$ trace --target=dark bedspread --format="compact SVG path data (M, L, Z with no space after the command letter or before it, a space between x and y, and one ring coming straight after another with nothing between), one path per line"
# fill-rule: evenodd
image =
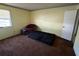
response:
M29 34L27 34L29 38L31 38L39 41L49 45L52 45L55 39L55 35L53 34L48 33L40 31L33 31L29 32Z

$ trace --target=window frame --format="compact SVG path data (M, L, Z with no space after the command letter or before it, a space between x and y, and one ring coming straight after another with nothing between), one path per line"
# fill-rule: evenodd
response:
M0 10L10 11L9 12L10 16L10 20L11 26L0 27L1 28L6 28L14 26L13 25L12 18L12 14L10 9L4 9L0 8Z

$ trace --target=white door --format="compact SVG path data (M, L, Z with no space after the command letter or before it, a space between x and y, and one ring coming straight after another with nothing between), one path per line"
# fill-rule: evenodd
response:
M64 16L64 22L63 26L62 35L63 38L68 40L71 41L71 39L74 27L76 16L77 10L72 10L70 11L65 11Z

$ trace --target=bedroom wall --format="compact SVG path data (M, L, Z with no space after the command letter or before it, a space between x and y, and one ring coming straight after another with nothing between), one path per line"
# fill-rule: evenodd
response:
M0 9L5 9L10 10L11 14L11 16L12 20L11 18L12 23L12 27L0 28L0 40L6 38L20 33L20 29L27 25L29 22L30 18L29 14L30 15L29 11L25 10L12 7L8 6L7 6L0 4Z
M61 34L63 26L64 16L64 12L67 10L73 10L77 9L76 6L77 5L75 5L71 6L61 7L56 8L52 8L39 10L33 11L31 13L31 23L33 23L39 26L41 30L46 32L53 33L59 36L61 36Z

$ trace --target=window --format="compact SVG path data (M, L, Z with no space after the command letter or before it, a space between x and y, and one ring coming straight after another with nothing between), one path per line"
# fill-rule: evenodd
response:
M4 10L0 9L0 27L8 27L12 26L11 22L10 11L6 10Z

